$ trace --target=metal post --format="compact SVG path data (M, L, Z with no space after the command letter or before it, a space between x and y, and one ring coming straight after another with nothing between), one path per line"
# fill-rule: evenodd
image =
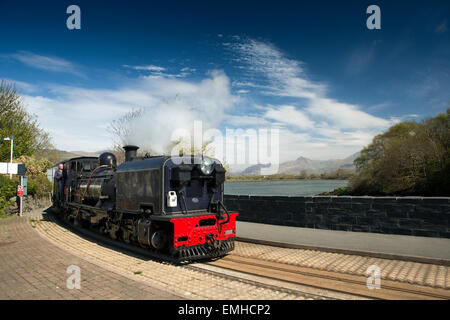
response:
M11 141L11 149L10 162L12 166L13 160L13 142L14 138L12 137L10 137ZM10 171L10 179L12 179L12 174Z
M22 217L23 200L23 196L18 197L20 198L19 205L19 216ZM19 185L23 185L23 176L20 176L19 179Z

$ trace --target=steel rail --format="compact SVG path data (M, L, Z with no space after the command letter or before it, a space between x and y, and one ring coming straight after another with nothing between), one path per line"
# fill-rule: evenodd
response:
M382 299L407 300L418 299L422 300L427 299L437 299L450 300L450 290L441 289L382 279L380 289L369 289L367 285L367 277L328 271L327 271L287 264L240 256L231 253L231 254L217 261L207 262L210 265L244 273L266 277L272 279L334 291L375 299Z

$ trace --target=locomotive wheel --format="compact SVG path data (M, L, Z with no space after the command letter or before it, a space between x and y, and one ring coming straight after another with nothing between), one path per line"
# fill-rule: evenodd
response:
M130 235L131 235L130 231L129 230L125 228L122 228L120 229L121 233L121 237L124 242L128 244L131 243Z
M117 236L116 232L117 232L113 226L109 231L109 236L114 240L118 239L117 238Z
M158 250L159 250L165 247L167 241L167 237L166 233L162 230L156 230L151 236L151 243L154 248Z
M111 239L116 240L118 237L118 232L120 229L120 227L115 224L110 220L106 221L105 231L108 233Z

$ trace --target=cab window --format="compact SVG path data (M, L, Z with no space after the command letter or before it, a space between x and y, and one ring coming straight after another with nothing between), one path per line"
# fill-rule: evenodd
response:
M72 171L76 171L76 162L74 161L73 160L70 164L70 170Z
M87 161L86 160L83 164L83 170L86 171L91 171L92 169L91 162Z

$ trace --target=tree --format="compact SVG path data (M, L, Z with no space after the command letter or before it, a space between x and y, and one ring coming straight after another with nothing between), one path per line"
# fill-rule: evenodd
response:
M420 123L413 121L402 122L393 126L385 133L376 136L370 145L364 148L355 162L357 169L357 174L349 180L352 194L393 195L450 195L450 183L449 179L450 167L450 108L445 113L426 120Z
M46 170L52 167L53 163L46 158L37 159L36 157L32 156L26 156L22 155L16 160L21 163L24 163L27 169L28 183L28 191L29 195L40 197L47 197L52 190L52 183L48 179Z
M0 136L1 140L0 145L0 161L9 161L10 157L10 145L3 140L4 137L14 136L14 146L13 159L22 155L30 156L35 155L42 157L46 151L53 148L49 134L40 128L35 116L27 112L23 100L17 92L14 84L9 84L3 79L0 84Z
M143 107L138 109L133 109L128 112L117 119L112 121L107 129L112 135L113 140L113 144L112 153L114 153L117 159L117 162L120 163L125 160L124 151L122 147L126 145L130 144L130 135L132 130L133 121L142 117L146 111Z

